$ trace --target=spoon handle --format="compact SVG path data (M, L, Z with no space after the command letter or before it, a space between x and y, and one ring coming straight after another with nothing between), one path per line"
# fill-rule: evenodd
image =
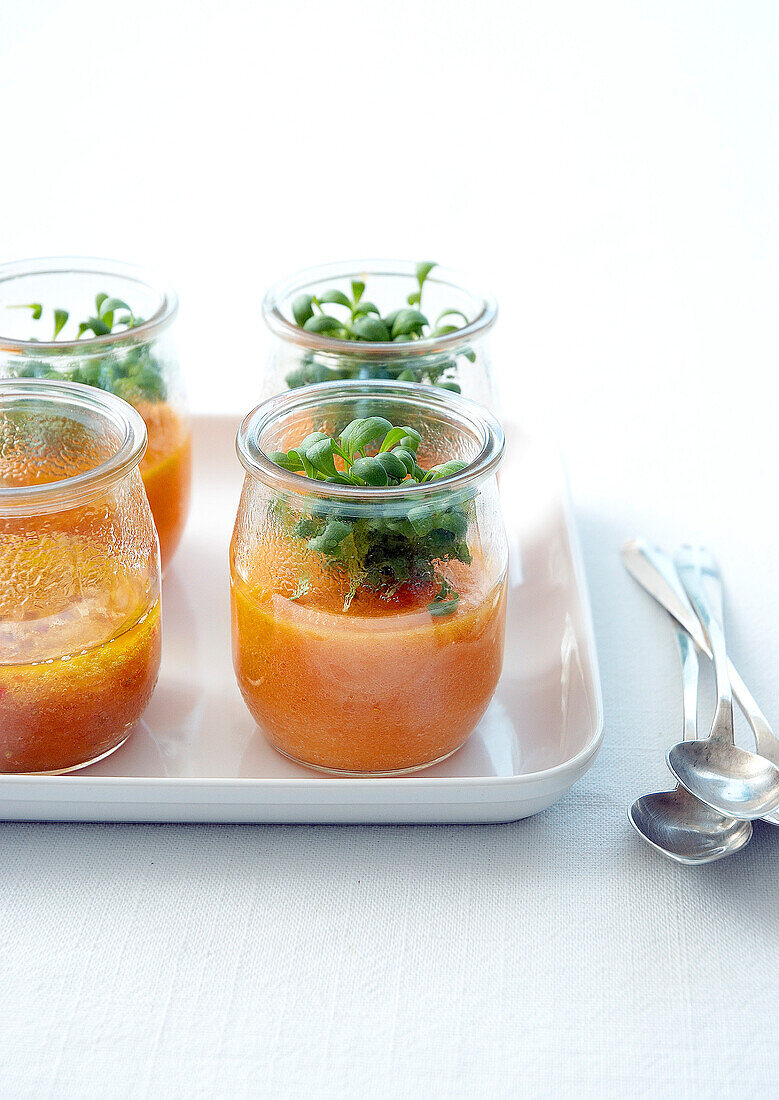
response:
M734 724L732 694L728 665L728 659L722 622L722 590L719 572L711 555L703 548L684 546L677 553L675 560L680 579L710 642L714 665L717 695L717 703L709 738L734 744ZM704 583L704 573L712 585L713 597L709 596Z
M678 630L676 634L682 665L683 697L683 735L682 740L697 740L697 721L699 678L699 671L700 667L697 649L689 635L684 630Z
M641 539L632 539L622 547L622 558L626 568L637 582L692 636L701 651L711 658L711 649L699 622L680 583L673 561L667 553ZM732 662L729 669L733 692L753 731L758 752L779 766L779 741L774 734L770 724L761 711Z

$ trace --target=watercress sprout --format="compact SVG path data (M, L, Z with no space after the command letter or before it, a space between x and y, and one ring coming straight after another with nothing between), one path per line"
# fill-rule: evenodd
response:
M417 263L415 273L416 289L407 295L407 305L383 315L375 303L364 298L366 283L358 279L351 280L350 294L338 288L330 288L318 295L302 293L292 303L292 316L296 325L306 331L351 343L412 343L419 340L450 335L469 323L467 315L457 308L444 309L432 323L422 309L422 300L425 284L437 264L431 261ZM454 392L460 392L460 387L454 376L460 354L473 363L476 354L466 346L454 354L426 356L412 365L410 360L362 363L352 354L335 365L320 363L312 353L307 354L302 363L286 376L287 387L294 388L318 382L365 376L435 384Z
M113 349L104 354L90 355L85 351L65 349L55 363L47 359L27 360L15 373L20 377L35 377L79 382L114 393L134 404L143 401L160 401L166 398L166 388L163 376L163 364L153 353L149 343L141 342L130 346ZM143 323L143 319L136 316L128 303L120 298L102 292L95 295L95 313L78 324L75 339L80 342L85 336L101 337L122 330L128 331ZM53 326L52 342L56 342L70 320L69 311L56 307L52 310ZM33 321L41 320L45 311L42 303L6 307L30 309Z
M470 565L471 556L466 537L473 508L473 497L458 495L456 504L442 496L417 505L410 496L406 513L393 511L368 517L349 515L347 508L332 501L312 501L302 516L296 513L290 534L304 541L307 549L321 555L327 567L345 571L351 580L345 610L361 586L392 596L402 584L411 583L423 591L437 583L437 593L427 604L432 615L452 614L459 604L459 595L440 571L440 565L453 559ZM416 460L421 434L409 425L394 425L382 416L353 419L336 438L324 432L313 432L288 452L269 452L268 457L279 467L317 481L370 488L420 484L443 480L460 472L467 463L453 459L424 470ZM303 582L298 595L308 592L308 584Z

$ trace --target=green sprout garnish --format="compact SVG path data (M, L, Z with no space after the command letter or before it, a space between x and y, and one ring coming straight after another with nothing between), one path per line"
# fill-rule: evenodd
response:
M292 535L303 540L307 549L320 555L328 567L344 570L351 582L343 610L347 610L360 586L384 590L389 597L408 581L423 588L438 582L439 590L427 607L433 615L451 614L458 607L459 595L437 569L440 564L454 559L469 565L472 559L465 537L472 511L472 498L453 504L438 501L416 505L410 498L407 513L357 518L347 514L334 502L314 502L292 525ZM326 483L376 488L437 482L461 471L467 464L459 459L441 463L425 471L416 460L421 436L410 426L395 426L381 416L353 420L336 439L323 432L310 433L293 451L268 453L268 458L283 469ZM309 587L304 579L292 598L299 598Z
M86 358L77 350L62 352L77 360L72 367L54 366L44 359L28 361L15 373L19 377L33 377L81 382L116 394L133 404L142 401L160 401L165 399L166 389L163 377L163 365L152 353L148 342L125 348L120 348L105 355ZM130 306L122 299L101 292L95 296L95 313L78 324L76 340L80 341L87 333L96 338L122 330L129 331L143 323L143 319L135 316ZM50 341L55 342L71 318L67 310L53 308L53 335ZM6 308L30 309L34 321L42 320L44 308L40 302Z
M407 307L396 309L383 316L375 304L364 297L366 283L352 279L350 295L334 287L319 295L301 294L291 303L294 322L306 331L353 343L411 343L422 339L440 337L457 331L469 322L468 317L458 309L446 309L432 322L421 310L424 286L436 264L426 260L415 265L417 289L407 295ZM402 362L358 364L346 359L336 367L318 362L310 353L300 366L286 376L287 387L295 388L317 382L364 376L430 383L460 393L460 386L451 376L457 369L456 357L444 355L425 360L415 369ZM469 347L458 352L473 363L476 354ZM341 311L337 316L330 306L337 306Z
M37 320L41 319L43 307L41 303L30 303L26 304L10 305L5 308L11 309L28 309L32 311L32 319Z

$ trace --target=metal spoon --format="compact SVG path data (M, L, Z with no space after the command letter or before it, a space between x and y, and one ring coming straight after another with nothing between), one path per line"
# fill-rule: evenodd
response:
M692 865L710 862L739 851L750 841L753 830L751 822L738 820L721 814L693 796L678 783L673 791L644 795L634 802L627 813L630 822L642 838L652 847L677 862ZM699 664L695 646L687 633L679 629L676 633L682 663L684 718L684 740L695 740L697 736L697 715Z
M693 639L698 649L711 659L711 649L700 622L688 601L672 559L660 548L652 546L642 539L633 539L625 543L622 550L623 563L632 576L685 630ZM779 741L734 665L729 661L729 671L733 693L752 730L759 754L779 767ZM763 821L779 826L779 808L764 816Z
M694 795L722 813L735 817L749 820L761 817L779 807L779 768L763 757L735 745L732 696L721 610L721 591L718 587L719 575L711 556L704 548L683 547L676 557L677 571L711 645L717 693L717 705L708 739L677 744L670 749L667 756L669 766L680 782ZM703 581L704 572L714 582L715 597L710 599Z

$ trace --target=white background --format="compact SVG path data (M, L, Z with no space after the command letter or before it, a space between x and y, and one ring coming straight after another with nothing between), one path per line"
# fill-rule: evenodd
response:
M442 0L359 3L0 0L0 252L2 258L73 253L111 256L164 269L181 292L180 345L195 410L231 410L252 405L269 340L258 315L263 289L283 274L313 263L368 254L432 259L471 272L493 288L502 309L493 344L507 414L555 434L568 461L593 599L606 705L607 739L594 769L560 805L533 820L505 827L399 829L0 825L0 1090L4 1096L636 1097L749 1097L775 1094L779 1060L772 1017L779 980L779 835L762 828L742 856L693 872L660 861L630 834L623 812L633 797L665 782L663 752L680 727L680 693L671 630L621 572L616 551L624 537L641 532L670 546L689 537L708 541L726 575L732 653L769 717L779 725L779 528L777 490L779 8L768 2L544 3Z

